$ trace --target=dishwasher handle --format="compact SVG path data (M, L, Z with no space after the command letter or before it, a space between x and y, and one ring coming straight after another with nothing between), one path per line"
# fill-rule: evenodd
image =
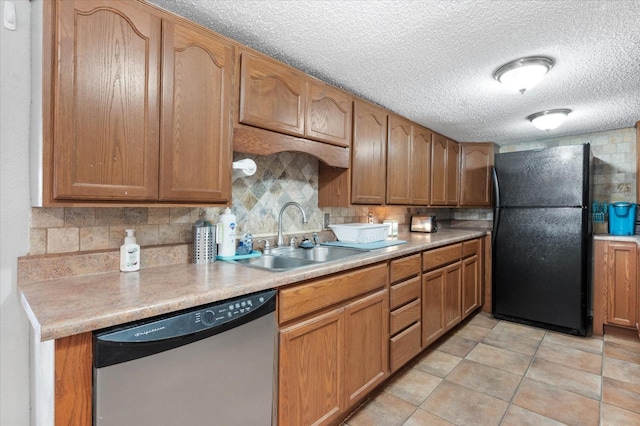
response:
M94 332L93 339L93 364L96 369L141 358L198 341L235 328L274 312L276 305L276 290L270 290L212 304L135 323Z

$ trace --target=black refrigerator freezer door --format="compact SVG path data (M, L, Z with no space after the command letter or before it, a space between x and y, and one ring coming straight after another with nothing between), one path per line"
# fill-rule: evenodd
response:
M589 145L577 145L573 146L557 147L534 151L525 151L497 154L495 158L495 168L499 185L500 207L547 207L570 206L587 206L589 202Z
M585 334L587 323L588 276L586 263L588 238L583 227L585 210L580 208L523 208L519 209L502 209L493 248L493 310L495 315L502 318L521 320L564 329L574 334Z

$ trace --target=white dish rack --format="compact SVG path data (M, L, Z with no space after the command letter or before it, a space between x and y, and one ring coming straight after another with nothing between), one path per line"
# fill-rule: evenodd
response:
M329 225L339 241L354 243L370 243L385 240L389 232L389 224L374 224L350 223L348 224L339 224Z

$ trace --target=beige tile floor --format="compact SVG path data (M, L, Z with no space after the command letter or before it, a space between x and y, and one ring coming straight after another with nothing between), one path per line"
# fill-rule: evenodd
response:
M640 425L640 342L613 336L582 338L493 319L490 315L479 313L450 332L434 344L432 348L405 368L349 418L345 420L344 426L500 425Z

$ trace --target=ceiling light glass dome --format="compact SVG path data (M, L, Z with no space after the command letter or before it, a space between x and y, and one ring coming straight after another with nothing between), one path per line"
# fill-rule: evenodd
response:
M571 110L567 109L556 109L552 110L549 110L538 112L527 117L528 121L529 119L535 127L541 130L551 130L556 128L562 124L566 119Z
M494 78L512 90L522 93L532 88L540 82L545 75L554 65L554 61L552 58L539 56L541 57L528 57L515 60L500 67L494 74Z

